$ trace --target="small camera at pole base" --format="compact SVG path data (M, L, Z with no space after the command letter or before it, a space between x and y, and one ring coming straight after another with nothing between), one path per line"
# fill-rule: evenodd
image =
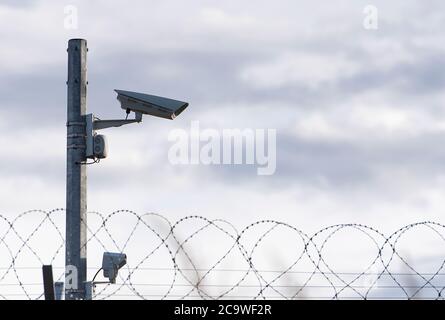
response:
M116 278L118 274L118 270L124 266L126 264L127 258L126 254L120 253L105 252L103 255L102 265L103 273L104 277L109 279L110 283L114 283L116 282Z

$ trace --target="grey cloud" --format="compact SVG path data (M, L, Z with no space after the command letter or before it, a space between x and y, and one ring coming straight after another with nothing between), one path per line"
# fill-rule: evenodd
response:
M112 89L117 88L141 91L183 99L192 102L188 112L193 119L198 119L210 108L222 104L229 107L223 117L237 117L238 102L253 110L260 103L267 106L270 112L251 113L252 117L263 119L277 117L274 111L281 103L298 110L306 108L325 110L332 110L367 92L377 92L383 100L390 95L391 101L399 106L419 101L418 107L432 113L436 111L440 103L432 98L431 105L421 105L422 96L440 92L445 83L445 79L440 71L445 62L440 48L416 48L415 59L412 63L398 63L387 68L375 68L373 61L379 58L368 53L358 40L366 40L367 35L360 25L350 25L333 34L314 31L312 36L299 39L297 32L293 42L286 40L275 48L236 44L228 36L220 41L214 41L214 47L177 48L169 50L150 49L133 46L112 49L89 42L89 110L105 118L122 115ZM271 187L281 186L285 187L295 182L311 185L320 184L320 177L339 188L367 184L374 180L376 166L382 171L390 171L393 166L405 166L416 176L428 177L441 173L442 153L437 146L440 142L440 135L422 135L414 139L408 138L393 143L377 140L373 141L373 145L364 145L360 142L353 143L317 141L306 141L286 133L290 128L278 128L277 173L269 179L256 177L256 169L249 166L198 167L192 177L199 179L209 174L218 182L224 184L263 181ZM66 65L51 65L39 70L20 74L5 74L0 77L0 94L4 97L3 104L8 106L7 113L19 113L31 135L33 126L56 125L65 126L66 94ZM266 63L284 51L310 53L327 56L337 53L341 53L361 66L359 72L351 76L339 74L334 80L314 89L303 83L290 83L275 87L256 88L239 79L239 73L246 65ZM404 44L410 37L399 24L384 24L385 33L376 34L375 37L397 38ZM118 181L122 175L111 172L99 176L102 181ZM45 172L45 165L37 164L25 167L22 173L27 174L39 169ZM159 158L159 166L167 168L169 164ZM417 35L423 35L426 31L415 29ZM411 12L401 20L410 20ZM296 117L289 108L289 118ZM407 46L405 50L414 50L412 46ZM385 22L390 17L382 14ZM423 6L425 14L431 12ZM66 55L63 51L53 54Z
M66 81L65 68L57 71L53 68L49 68L38 73L19 75L8 75L4 77L0 77L0 94L2 97L2 104L9 106L7 111L18 116L29 125L27 119L32 121L36 125L40 126L46 124L54 125L56 121L61 121L65 118L66 110ZM64 121L61 125L65 125Z
M32 0L22 0L18 1L12 0L2 0L2 3L1 1L0 6L19 7L27 7L32 6L39 2L40 1Z
M345 192L359 188L363 190L373 190L382 182L378 180L384 174L390 181L392 176L397 177L400 172L415 174L409 179L399 183L396 178L393 182L402 186L411 183L411 187L421 182L426 184L444 173L445 151L437 147L443 139L442 134L424 134L417 137L377 143L364 141L356 143L319 141L305 141L295 136L283 133L278 135L277 146L277 166L275 174L271 176L257 176L256 165L219 165L179 166L179 170L191 170L196 179L209 179L223 183L229 186L241 183L262 185L275 190L285 190L294 185L304 185L311 187L336 190L334 192ZM171 165L166 162L165 166Z

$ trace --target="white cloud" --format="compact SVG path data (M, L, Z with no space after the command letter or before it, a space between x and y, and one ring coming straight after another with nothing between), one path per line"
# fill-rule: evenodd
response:
M349 77L353 75L358 71L360 67L357 63L347 59L346 57L339 56L321 55L317 53L286 53L279 56L271 61L251 65L242 70L240 75L241 79L249 85L260 88L265 89L277 87L294 85L308 87L311 89L323 90L323 85L327 85L333 81L343 77Z
M200 10L200 16L205 26L219 30L223 30L229 32L237 32L238 30L251 31L249 32L255 31L255 27L257 23L257 21L253 16L249 15L237 15L229 14L220 8L205 8Z

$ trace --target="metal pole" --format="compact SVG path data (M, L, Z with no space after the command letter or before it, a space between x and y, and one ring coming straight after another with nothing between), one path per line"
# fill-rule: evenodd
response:
M68 70L67 93L67 169L66 192L66 261L65 300L85 299L85 291L84 284L87 276L86 223L87 200L86 195L86 166L81 164L86 160L85 154L86 142L86 123L85 119L86 109L86 98L87 88L86 69L87 42L83 39L71 39L68 43Z

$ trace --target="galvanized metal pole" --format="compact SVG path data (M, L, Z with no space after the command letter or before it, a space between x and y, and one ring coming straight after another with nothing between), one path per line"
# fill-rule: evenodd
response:
M85 116L86 112L87 76L87 41L83 39L71 39L68 43L68 70L67 93L67 169L66 192L66 266L65 289L65 300L85 299L85 291L84 284L86 280L87 272L86 227L87 198L86 200L87 183L86 166L81 164L86 160L85 154L86 142L86 125Z

